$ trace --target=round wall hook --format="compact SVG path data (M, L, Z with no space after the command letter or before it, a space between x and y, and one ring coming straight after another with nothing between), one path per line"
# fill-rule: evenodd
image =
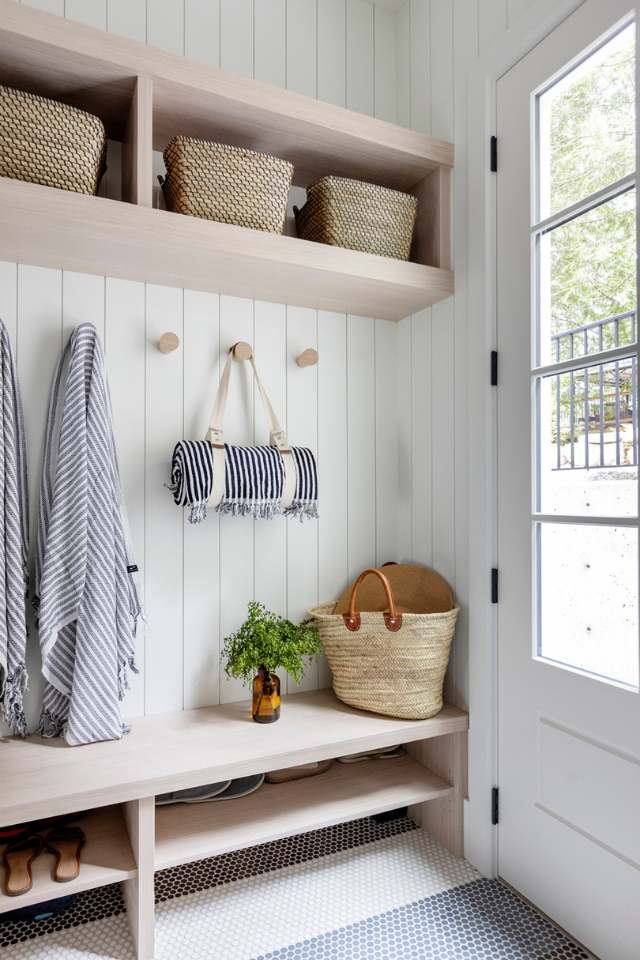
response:
M231 351L235 360L242 362L249 360L252 356L252 348L250 344L243 341L239 341L231 347Z
M158 348L162 354L167 354L174 351L179 347L180 341L178 335L173 332L164 332L161 336L158 342Z
M318 352L313 348L306 348L296 359L296 364L300 367L306 367L316 365L318 362Z

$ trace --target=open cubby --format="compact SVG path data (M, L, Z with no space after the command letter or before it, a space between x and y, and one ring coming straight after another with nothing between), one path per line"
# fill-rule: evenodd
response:
M0 257L54 267L395 320L448 297L453 291L450 233L450 179L454 156L451 144L352 111L219 70L5 0L0 0L0 82L89 110L102 118L110 139L122 142L122 201L85 196L0 177ZM298 188L327 173L362 179L415 193L420 201L411 262L402 261L180 215L153 207L153 150L162 150L177 133L268 151L291 161L295 168L294 183Z

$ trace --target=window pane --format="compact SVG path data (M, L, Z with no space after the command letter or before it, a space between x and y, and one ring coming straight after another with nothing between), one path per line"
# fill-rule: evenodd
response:
M539 611L539 656L610 679L634 686L638 685L638 550L637 529L563 524L538 524L541 575L540 576Z
M539 97L539 220L563 209L632 172L635 165L634 99L635 94L634 46L635 28L633 24L614 37L557 83Z
M539 511L549 513L603 516L635 516L637 512L638 423L637 418L637 361L635 357L545 377L538 386L539 458Z
M631 190L540 237L539 242L539 296L541 364L591 354L600 350L631 343L635 340L636 275L635 190Z

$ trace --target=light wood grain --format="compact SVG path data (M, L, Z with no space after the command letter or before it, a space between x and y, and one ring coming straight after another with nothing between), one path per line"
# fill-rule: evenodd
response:
M135 799L150 795L385 746L467 730L467 714L447 705L437 717L423 721L399 720L353 710L339 702L331 691L324 690L284 697L281 719L274 725L259 725L251 722L249 703L237 703L136 719L131 733L121 740L71 748L59 740L5 738L0 741L0 768L4 777L0 797L0 825Z
M410 812L423 828L438 840L456 857L464 857L464 801L467 785L467 739L466 730L436 739L412 744L408 748L410 753L421 765L439 776L452 785L452 790L446 797L438 798L432 803L423 803Z
M88 813L77 823L85 833L87 841L81 852L81 868L77 879L62 884L53 880L55 860L54 854L42 853L32 863L33 883L31 891L19 897L8 897L4 892L4 884L0 882L0 913L63 896L121 881L126 881L136 876L136 867L120 807L108 807ZM43 802L46 807L46 787L43 780L41 787ZM0 865L0 874L4 871Z
M127 915L136 951L137 960L152 960L154 953L155 902L154 897L155 808L155 798L148 797L123 804L124 818L134 857L138 868L135 876L125 881L123 885L123 892L127 908Z
M418 198L418 212L411 253L412 260L450 270L452 263L451 236L451 170L441 167L431 173L410 191Z
M140 75L137 79L131 102L124 146L122 176L122 194L124 199L133 204L151 207L153 195L152 186L152 159L153 155L152 138L152 79Z
M159 284L241 296L395 320L452 294L453 274L446 270L248 229L105 199L81 195L0 177L0 258L126 279L144 280Z
M336 763L326 772L315 777L279 784L266 784L253 794L239 800L196 804L183 804L158 808L156 815L156 870L255 845L415 803L448 797L454 788L409 757L395 760L375 760L349 765Z
M89 27L54 17L7 0L0 0L0 81L57 98L97 113L106 122L111 136L122 140L136 76L151 77L154 88L153 136L155 149L162 149L176 133L249 146L287 158L296 166L296 182L304 184L326 173L370 179L393 187L410 188L439 165L453 165L453 149L451 144L287 90L198 64L185 58Z

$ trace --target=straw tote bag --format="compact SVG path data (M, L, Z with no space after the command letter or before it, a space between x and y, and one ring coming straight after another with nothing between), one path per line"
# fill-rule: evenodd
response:
M443 707L442 690L459 608L437 613L414 613L398 612L390 581L380 569L364 570L354 583L347 612L334 615L335 604L325 604L309 611L319 629L319 636L333 676L333 689L338 699L355 708L403 719L426 719L436 715ZM370 576L378 576L386 592L387 605L385 612L358 612L358 590L364 579Z

